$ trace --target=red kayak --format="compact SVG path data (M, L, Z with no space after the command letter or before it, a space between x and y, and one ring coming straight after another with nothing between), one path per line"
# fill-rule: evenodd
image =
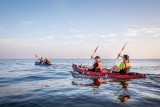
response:
M138 73L133 73L123 74L115 73L111 73L103 72L105 73L101 72L96 72L90 71L86 68L75 64L72 64L72 66L73 70L81 74L89 76L100 76L104 77L104 76L112 78L123 79L133 79L142 78L146 78L146 75Z

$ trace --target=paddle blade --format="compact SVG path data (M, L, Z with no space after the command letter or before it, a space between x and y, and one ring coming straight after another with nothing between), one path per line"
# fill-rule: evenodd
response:
M35 54L34 56L37 57L39 56Z
M40 59L37 54L33 55L38 58L39 61Z
M124 50L125 47L128 42L125 42L127 43L123 46L122 50Z

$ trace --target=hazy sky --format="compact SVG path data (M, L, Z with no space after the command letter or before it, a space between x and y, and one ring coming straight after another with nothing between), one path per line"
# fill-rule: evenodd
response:
M123 52L125 54L129 54L130 58L160 58L160 0L0 0L0 58L34 58L34 54L36 53L41 56L46 56L52 58L89 58L93 52L97 45L100 45L98 49L96 54L104 58L116 58L118 53L126 42L126 41L130 41Z

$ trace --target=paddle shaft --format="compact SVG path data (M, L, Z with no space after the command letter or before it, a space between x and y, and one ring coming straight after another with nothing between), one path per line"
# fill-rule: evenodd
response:
M37 59L40 60L40 58L38 57L39 56L35 54L35 57L39 58Z
M121 50L119 54L121 54L121 53L124 49L128 42L126 42L126 43ZM114 66L116 62L119 57L118 55L113 65Z
M92 55L90 59L90 60L89 60L87 65L89 65L89 61L90 62L93 56L96 52L99 46L100 45L98 45ZM82 63L81 65L83 65Z
M92 55L90 59L91 60L93 56L96 52L99 46L100 45L98 45Z

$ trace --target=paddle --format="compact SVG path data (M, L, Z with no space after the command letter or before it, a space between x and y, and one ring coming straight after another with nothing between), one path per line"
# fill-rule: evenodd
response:
M128 40L121 50L119 54L121 54L121 53L124 49L128 42ZM114 66L119 56L120 55L118 55L113 65Z
M39 61L40 59L37 54L33 55L38 58Z
M92 55L88 63L89 66L89 63L93 57L93 56L96 52L99 46L100 45L98 45Z
M98 45L92 55L90 60L91 60L93 56L96 52L99 46L100 45Z
M96 52L99 46L100 45L98 45L92 55L89 61L88 62L88 66L89 64L89 63L91 60L93 56ZM82 67L82 64L81 65Z

